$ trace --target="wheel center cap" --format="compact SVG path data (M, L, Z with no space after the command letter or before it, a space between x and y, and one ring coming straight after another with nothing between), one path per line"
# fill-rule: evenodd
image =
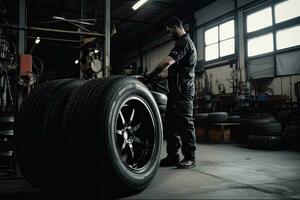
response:
M134 136L134 133L131 129L131 127L127 127L126 126L125 131L129 136Z

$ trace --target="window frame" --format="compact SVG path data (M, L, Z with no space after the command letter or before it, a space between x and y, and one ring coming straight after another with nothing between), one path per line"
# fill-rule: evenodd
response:
M278 50L277 51L276 33L277 31L295 26L300 25L300 16L281 22L280 22L276 24L275 19L275 5L284 1L286 0L280 0L276 1L269 1L265 3L253 7L243 12L244 18L244 39L245 53L245 57L246 61L260 58L265 57L272 55L275 57L278 54L296 50L300 50L300 45L298 45ZM263 28L259 30L248 33L247 32L247 16L260 10L267 8L267 7L271 7L272 11L272 21L273 25L268 27ZM273 42L274 50L271 52L266 53L253 56L249 57L248 54L248 40L255 37L264 35L269 33L273 33Z
M205 26L203 30L204 51L204 65L209 65L213 63L217 63L222 61L231 60L234 58L236 58L237 50L237 26L236 17L233 15L230 16L225 18L217 21L215 21L209 25ZM220 25L221 25L230 21L233 20L234 22L234 37L228 38L224 40L220 41ZM222 42L230 39L234 39L234 53L232 54L220 57L220 42ZM206 45L205 40L205 32L210 29L215 27L217 26L218 28L218 42L210 44L211 45ZM213 59L208 61L206 61L206 47L214 44L218 44L218 58Z

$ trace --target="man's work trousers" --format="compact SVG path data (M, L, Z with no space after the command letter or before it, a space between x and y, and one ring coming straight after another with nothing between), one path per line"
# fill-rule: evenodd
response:
M186 157L194 159L194 153L196 149L195 135L195 131L193 119L193 95L174 95L170 94L168 98L166 110L165 128L165 132L167 141L167 151L168 155L173 155L177 153L181 146L182 154Z

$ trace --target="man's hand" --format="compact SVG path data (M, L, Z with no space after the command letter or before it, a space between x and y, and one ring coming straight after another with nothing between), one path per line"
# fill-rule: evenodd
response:
M145 78L150 79L154 79L155 80L159 78L159 74L157 73L149 72L151 73L146 73Z

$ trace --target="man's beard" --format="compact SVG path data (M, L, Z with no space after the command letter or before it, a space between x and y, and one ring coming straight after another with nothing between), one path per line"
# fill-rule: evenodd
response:
M178 38L177 34L173 33L175 34L171 34L173 35L171 36L173 40L177 40Z

